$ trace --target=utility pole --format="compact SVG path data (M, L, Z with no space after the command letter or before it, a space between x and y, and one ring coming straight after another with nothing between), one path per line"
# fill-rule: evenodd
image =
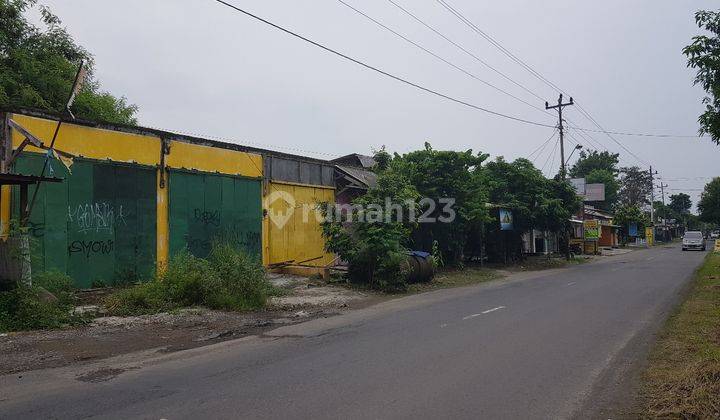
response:
M651 192L651 204L650 209L651 223L654 227L654 220L655 222L654 213L654 187L655 189L654 182L654 175L657 174L657 171L653 172L652 167L651 165L649 171L650 176ZM665 197L664 196L664 192L663 193L663 197ZM665 199L663 198L663 203Z
M663 184L661 181L660 188L661 188L662 200L663 205L665 205L665 197L664 188L670 186L667 184Z
M560 93L557 105L549 106L548 102L545 103L545 110L554 109L558 109L559 121L558 125L561 159L561 179L565 181L566 175L566 164L564 154L564 132L562 112L563 107L571 105L574 105L573 99L571 96L568 103L562 103L563 95Z

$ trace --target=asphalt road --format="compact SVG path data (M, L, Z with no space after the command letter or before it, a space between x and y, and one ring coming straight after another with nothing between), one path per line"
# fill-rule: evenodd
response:
M0 377L0 418L78 418L82 417L171 419L186 418L553 418L606 416L607 408L624 404L637 369L643 360L654 331L662 323L705 254L700 252L683 252L676 246L638 251L571 268L516 276L512 279L474 287L439 291L395 300L341 316L282 328L262 337L252 337L149 359L139 357L107 361L90 368L65 368Z

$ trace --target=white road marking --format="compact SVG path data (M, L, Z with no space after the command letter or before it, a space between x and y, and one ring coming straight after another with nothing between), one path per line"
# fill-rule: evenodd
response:
M570 286L576 284L576 282L570 282L566 285Z
M650 257L646 259L648 260L646 261L651 261L656 257Z
M481 312L482 313L473 314L463 317L462 320L466 320L486 314L505 308L505 306L500 306Z
M493 312L498 310L503 309L506 307L504 306L500 306L489 310L483 311L482 314L485 314Z
M447 327L449 325L445 323L443 324L441 324L440 327L443 328Z

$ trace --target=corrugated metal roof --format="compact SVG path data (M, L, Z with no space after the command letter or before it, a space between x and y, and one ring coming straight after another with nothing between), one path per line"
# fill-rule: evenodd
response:
M347 175L355 179L369 188L377 186L377 175L373 172L368 170L350 166L342 165L336 165L337 170L338 169Z

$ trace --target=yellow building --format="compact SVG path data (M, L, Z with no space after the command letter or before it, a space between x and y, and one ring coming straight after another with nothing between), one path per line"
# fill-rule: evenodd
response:
M332 166L324 161L152 129L69 120L62 120L54 147L67 163L73 162L68 168L55 158L47 159L47 149L61 119L41 112L20 111L0 113L3 167L14 173L38 176L48 161L47 172L65 181L58 184L43 184L39 189L28 225L35 247L37 269L58 269L72 276L80 288L146 278L168 261L172 254L184 249L199 256L206 256L214 239L227 240L260 257L268 265L280 263L322 267L334 259L325 252L318 219L304 216L303 211L291 214L285 224L272 223L269 216L289 203L278 200L267 203L273 191L302 210L320 201L334 201ZM4 186L0 198L0 220L4 234L19 213L17 192ZM26 142L26 133L39 143ZM29 196L35 195L35 187L31 187Z

